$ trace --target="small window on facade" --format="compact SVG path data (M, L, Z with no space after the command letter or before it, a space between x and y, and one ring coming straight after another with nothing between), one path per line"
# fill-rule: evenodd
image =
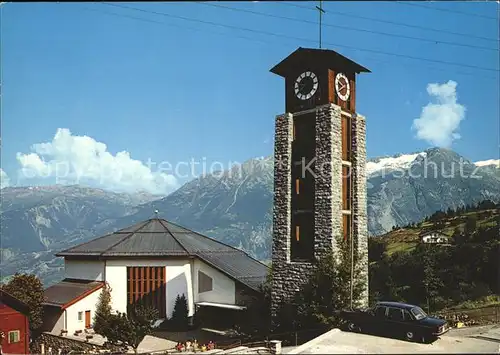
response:
M349 214L344 214L342 215L343 219L343 235L344 241L348 241L351 236L351 215Z
M20 331L18 330L14 330L16 331L9 331L8 333L8 337L9 343L16 343L20 341Z
M198 293L208 292L213 290L213 282L212 278L201 271L198 271Z
M342 165L342 200L343 210L351 210L351 177L352 171L350 167L346 165Z
M292 232L290 243L290 261L295 262L310 262L314 260L314 213L304 212L302 213L293 213L291 218Z
M83 312L78 312L78 321L82 321L83 319Z
M351 131L352 127L351 124L351 120L350 118L346 116L342 116L342 124L341 128L342 132L341 134L342 138L342 160L346 161L350 161L351 157L351 152L352 138Z

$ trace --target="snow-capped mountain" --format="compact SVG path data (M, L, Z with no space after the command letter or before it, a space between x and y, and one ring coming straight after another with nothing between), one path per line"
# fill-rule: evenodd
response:
M491 160L479 161L475 162L474 164L477 166L483 167L484 166L495 166L500 168L500 159L494 160L496 159L489 159Z
M173 193L163 198L151 201L132 202L131 197L77 187L65 187L58 193L43 191L9 188L2 190L2 212L0 216L2 223L2 257L1 273L7 275L19 270L36 271L48 281L57 279L61 275L62 261L52 257L56 251L154 216L154 211L158 210L161 217L243 249L259 259L269 259L271 250L273 190L273 157L264 157L250 160L229 170L202 176L187 183ZM481 162L473 163L450 150L433 148L423 152L371 159L366 165L369 173L367 183L369 232L373 235L383 234L395 225L403 225L418 221L438 210L452 208L488 199L500 202L500 170L497 166Z
M409 154L402 154L386 157L380 157L368 160L366 166L366 171L368 176L372 176L397 170L403 171L409 169L413 165L417 164L425 160L427 156L427 151ZM490 160L479 161L472 163L478 167L493 166L500 167L500 159L488 159Z
M366 166L366 170L367 176L375 175L383 172L387 172L395 170L405 170L411 167L411 166L418 158L425 159L428 153L424 152L419 152L421 153L405 154L401 154L389 157L382 157L368 160Z

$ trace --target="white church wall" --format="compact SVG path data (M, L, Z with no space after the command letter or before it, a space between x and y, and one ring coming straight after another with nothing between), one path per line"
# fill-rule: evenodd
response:
M100 261L90 260L87 261L83 260L69 260L65 259L65 277L67 278L100 281L104 279L103 272L104 274L104 261Z
M209 302L229 304L235 304L235 281L218 270L212 267L201 260L195 259L194 264L193 281L195 298L195 302ZM201 271L212 279L212 290L205 292L199 292L198 285L199 271Z
M166 292L167 316L171 317L177 295L185 294L188 301L189 316L194 314L194 301L192 283L191 260L186 259L184 260L108 260L106 263L106 280L111 288L112 308L117 311L126 312L127 308L127 267L138 267L142 266L159 267L166 267Z

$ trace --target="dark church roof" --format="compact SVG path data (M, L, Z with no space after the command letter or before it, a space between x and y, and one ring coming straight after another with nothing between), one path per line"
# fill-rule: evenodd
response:
M46 300L43 304L57 307L66 308L87 296L97 290L103 287L104 283L100 281L69 279L65 279L60 282L47 288L44 292L44 295Z
M296 67L300 67L304 66L304 63L322 63L326 67L336 67L345 68L346 71L351 71L357 73L366 72L370 72L370 70L360 65L348 58L332 50L324 49L315 49L299 47L299 48L288 56L270 70L272 73L285 77L288 72Z
M64 257L79 256L84 257L93 256L102 258L117 257L166 257L171 256L197 257L233 278L253 289L257 290L258 286L265 280L269 269L266 265L252 258L244 252L240 250L163 219L150 219L132 226L62 251L55 255Z

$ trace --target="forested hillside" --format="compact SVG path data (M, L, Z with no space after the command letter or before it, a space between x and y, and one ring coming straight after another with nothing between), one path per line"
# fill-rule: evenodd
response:
M468 206L457 210L439 211L417 224L412 224L402 228L396 227L384 236L370 238L369 243L370 275L370 292L371 300L395 300L418 304L432 312L466 303L471 304L497 300L500 293L500 261L499 206L489 201L484 201L475 206ZM450 237L449 245L421 244L418 235L430 230L442 232Z

